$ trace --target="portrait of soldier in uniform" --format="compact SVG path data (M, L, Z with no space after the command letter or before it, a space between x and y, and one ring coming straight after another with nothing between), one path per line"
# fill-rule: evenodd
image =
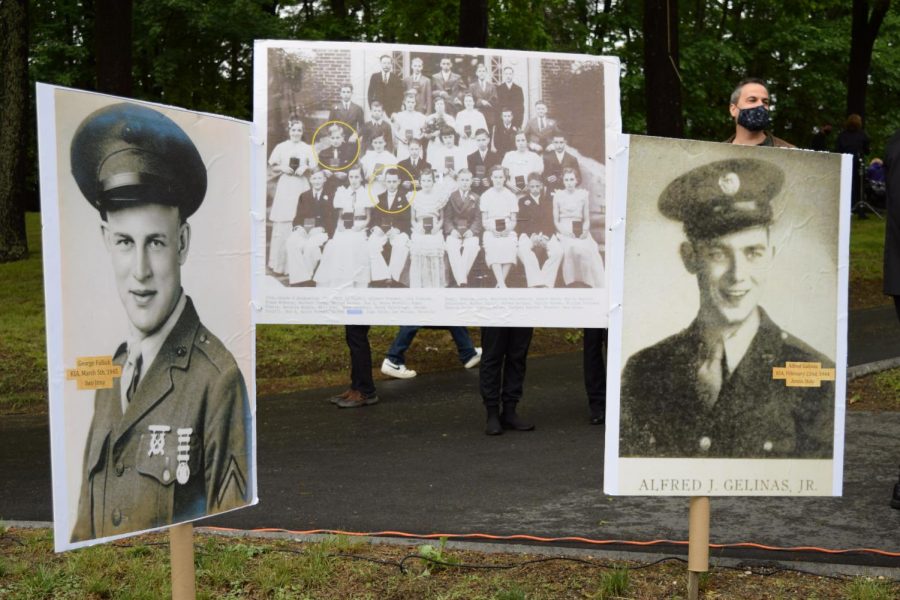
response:
M665 218L683 224L683 237L678 252L685 271L696 281L700 307L694 319L679 332L629 356L622 373L619 454L624 457L788 458L832 458L834 429L834 382L825 380L812 387L787 386L785 380L773 377L773 369L794 361L832 369L834 362L775 323L760 302L777 256L771 231L776 215L773 204L783 192L785 172L773 162L748 157L713 161L690 169L671 181L657 198L658 210ZM676 304L679 298L664 296L666 303Z
M252 501L251 454L252 418L245 381L232 353L204 325L182 283L182 268L190 256L192 233L190 219L207 196L207 168L193 141L175 122L155 109L129 103L117 103L95 110L80 123L70 144L71 171L83 197L97 212L97 228L91 234L102 236L119 300L130 324L113 356L113 364L122 367L111 388L97 389L85 451L76 522L70 536L73 543L169 525L240 507Z

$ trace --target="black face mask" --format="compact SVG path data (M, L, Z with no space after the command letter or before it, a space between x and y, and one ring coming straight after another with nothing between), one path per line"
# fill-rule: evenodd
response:
M743 109L739 109L739 114L737 119L737 123L748 130L755 132L765 130L770 125L770 118L769 111L764 105L760 105L753 108Z

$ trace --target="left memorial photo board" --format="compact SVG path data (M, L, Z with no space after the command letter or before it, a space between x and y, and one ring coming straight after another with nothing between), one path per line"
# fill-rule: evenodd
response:
M37 95L53 488L55 549L61 551L151 531L257 503L256 463L254 329L251 317L250 123L223 117L38 83Z
M621 131L617 58L584 55L408 45L257 40L254 68L255 173L254 303L259 323L594 327L607 326L606 206L611 188L609 164Z

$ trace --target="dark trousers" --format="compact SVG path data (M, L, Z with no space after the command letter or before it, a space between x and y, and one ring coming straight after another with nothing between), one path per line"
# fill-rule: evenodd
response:
M501 404L514 406L522 396L528 351L533 333L533 328L496 327L482 327L481 332L481 340L483 351L480 367L480 389L484 404L488 407L497 407Z
M606 411L606 385L607 381L606 366L606 359L608 336L608 329L585 328L584 332L583 349L583 364L585 388L587 393L591 417L597 417L604 416Z
M896 295L892 296L894 302L895 308L898 318L899 321L900 319L900 295Z
M375 387L372 375L372 364L371 351L368 338L369 325L345 325L345 338L350 352L351 366L351 389L355 390L367 395L375 394Z

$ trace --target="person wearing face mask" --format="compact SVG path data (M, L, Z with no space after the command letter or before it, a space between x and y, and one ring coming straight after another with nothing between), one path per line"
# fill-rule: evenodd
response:
M764 81L757 78L746 78L739 83L731 94L729 111L735 122L735 134L725 141L734 144L794 148L794 145L773 135L769 130L771 122L770 115L770 99L768 89Z

